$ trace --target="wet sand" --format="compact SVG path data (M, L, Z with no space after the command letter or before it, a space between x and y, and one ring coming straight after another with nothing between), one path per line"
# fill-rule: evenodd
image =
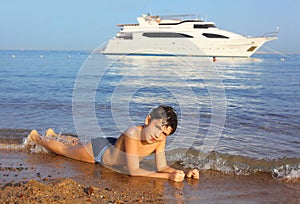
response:
M248 176L226 175L219 172L211 171L202 171L199 182L198 180L187 179L182 183L175 183L167 180L138 177L132 177L117 173L99 165L89 164L50 154L42 153L35 154L22 151L12 151L0 150L1 159L0 164L0 203L48 203L52 202L57 203L242 203L300 203L300 184L299 180L290 181L274 180L270 174L260 173Z

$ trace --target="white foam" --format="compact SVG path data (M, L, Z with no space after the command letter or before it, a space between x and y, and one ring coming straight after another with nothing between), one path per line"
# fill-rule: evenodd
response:
M275 168L273 171L273 177L279 179L289 179L287 180L295 179L299 179L300 177L300 164L299 162L298 166L293 167L289 165L285 165L278 168Z
M0 143L0 150L20 150L24 149L25 145L23 144L12 144Z
M30 152L33 153L38 153L42 152L49 153L49 151L43 147L34 143L34 142L28 140L28 138L24 138L22 144L14 144L0 143L0 150L8 150L13 151L13 150L17 151L29 149Z
M45 148L41 146L36 144L33 142L28 140L28 136L27 138L25 138L23 143L26 147L30 147L30 149L29 149L31 153L38 153L42 152L49 153L49 151Z

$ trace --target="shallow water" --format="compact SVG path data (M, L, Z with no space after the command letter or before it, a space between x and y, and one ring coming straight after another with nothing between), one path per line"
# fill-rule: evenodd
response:
M0 102L1 106L0 119L0 139L6 143L16 138L20 140L28 135L30 129L36 129L42 133L48 128L54 128L57 132L78 134L83 141L98 136L117 136L129 126L133 124L142 124L149 109L159 104L173 105L179 114L179 126L175 135L168 138L167 149L173 153L168 159L173 160L180 160L182 166L215 169L227 172L244 172L267 171L275 174L299 176L300 142L300 55L281 56L277 55L257 55L249 59L232 59L218 58L216 63L209 59L192 57L145 57L125 56L105 57L99 54L79 51L7 51L1 50L0 55ZM191 147L195 150L196 155L186 151Z

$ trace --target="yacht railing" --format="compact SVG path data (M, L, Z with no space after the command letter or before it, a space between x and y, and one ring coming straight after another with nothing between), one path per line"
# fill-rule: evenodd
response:
M253 38L259 37L270 38L278 38L279 31L279 27L277 27L276 31L270 32L268 32L260 36L254 36Z
M278 33L280 32L277 31L273 31L275 32L269 32L262 35L261 37L278 37Z
M194 19L192 20L198 19L196 20L201 20L197 14L183 14L181 15L159 15L160 19L165 20L189 20Z
M266 33L261 36L263 37L278 37L279 31L279 26L277 26L276 31Z

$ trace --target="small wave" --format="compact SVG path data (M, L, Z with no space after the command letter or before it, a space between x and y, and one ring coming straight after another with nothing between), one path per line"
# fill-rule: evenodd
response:
M272 172L273 178L285 180L290 181L292 181L296 179L300 179L300 164L299 162L298 166L292 166L288 164L285 165L278 168L273 169L273 174Z
M43 152L45 153L49 153L49 151L45 148L32 142L28 140L28 137L27 137L23 139L23 143L19 144L14 144L0 143L0 150L15 151L30 151L32 153L39 153Z
M14 144L0 143L0 150L21 150L25 149L25 148L24 144Z
M49 151L45 148L30 141L29 141L28 137L24 139L23 144L25 148L29 148L29 151L32 153L39 153L43 152L46 153L50 153L50 151Z
M266 173L272 174L274 179L300 179L300 158L292 158L270 159L259 159L253 158L237 155L224 154L216 152L211 152L207 154L196 150L175 149L167 152L167 157L168 161L178 161L181 166L185 168L196 168L202 170L216 170L226 174L247 175L261 172Z
M13 143L0 142L0 150L19 151L29 151L32 153L49 153L51 152L42 146L37 144L36 144L29 139L29 135L25 138L23 138L21 143L16 143L16 141L12 142ZM77 136L70 134L67 135L57 134L53 132L56 135L45 135L40 137L45 141L50 140L48 139L53 139L57 141L61 142L65 144L72 145L70 146L78 145L79 141Z

